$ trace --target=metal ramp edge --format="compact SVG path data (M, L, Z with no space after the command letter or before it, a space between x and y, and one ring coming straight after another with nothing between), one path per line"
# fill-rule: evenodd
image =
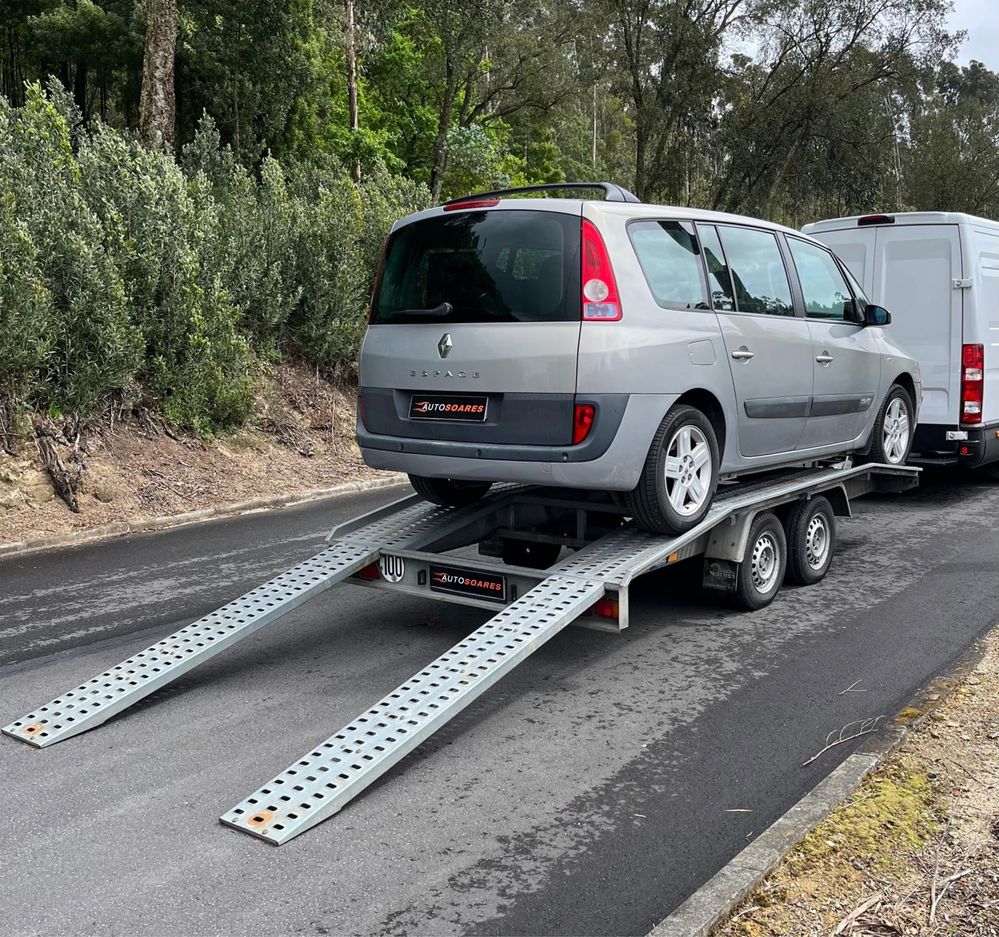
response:
M367 787L592 605L604 592L603 582L553 574L508 606L375 705L219 818L222 823L278 846L338 812Z
M353 574L377 558L379 552L370 546L338 542L213 612L201 618L45 705L2 728L3 734L41 748L95 727L244 638L281 617L314 596Z

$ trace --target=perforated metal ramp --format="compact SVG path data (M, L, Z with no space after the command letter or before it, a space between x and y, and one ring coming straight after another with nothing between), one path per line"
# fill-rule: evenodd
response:
M97 726L156 690L173 681L236 642L281 617L310 598L349 576L377 558L377 550L368 546L344 542L335 544L244 595L3 728L3 733L37 747L44 747Z
M337 812L358 794L593 604L604 593L604 585L599 581L554 575L540 583L336 734L318 746L220 818L223 823L279 846Z

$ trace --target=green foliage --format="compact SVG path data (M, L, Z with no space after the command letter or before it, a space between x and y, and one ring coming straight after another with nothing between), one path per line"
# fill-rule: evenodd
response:
M214 124L206 119L179 163L167 152L143 149L133 137L100 124L71 141L70 128L80 117L71 98L54 85L49 99L34 85L20 109L0 98L0 329L0 405L26 406L58 413L98 414L109 401L143 398L173 423L207 436L242 423L251 412L256 361L291 349L333 375L351 375L380 246L392 220L426 204L426 190L379 168L357 185L337 163L285 168L273 157L264 158L258 176L251 175L221 143Z

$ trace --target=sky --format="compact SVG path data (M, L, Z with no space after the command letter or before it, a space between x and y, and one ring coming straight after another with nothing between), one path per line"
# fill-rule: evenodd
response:
M965 65L973 58L982 62L993 71L999 71L999 0L952 0L954 9L948 20L950 29L955 31L964 30L968 34L956 57L959 63Z

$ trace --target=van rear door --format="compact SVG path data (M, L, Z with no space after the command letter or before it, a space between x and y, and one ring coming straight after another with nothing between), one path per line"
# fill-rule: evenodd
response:
M371 432L405 437L528 445L568 445L571 441L580 325L580 203L573 212L514 207L508 202L496 207L447 209L403 225L390 236L361 357L361 383L366 427Z
M905 351L919 362L923 381L920 423L957 425L960 419L961 349L963 338L963 290L955 289L953 281L963 277L959 230L956 225L901 225L875 227L873 298L892 312L891 338Z
M923 381L920 423L956 425L959 421L962 326L962 291L953 288L953 280L963 276L959 234L957 225L900 223L832 230L813 230L811 235L831 247L859 281L872 301L890 309L893 319L889 334L893 341L919 362Z

